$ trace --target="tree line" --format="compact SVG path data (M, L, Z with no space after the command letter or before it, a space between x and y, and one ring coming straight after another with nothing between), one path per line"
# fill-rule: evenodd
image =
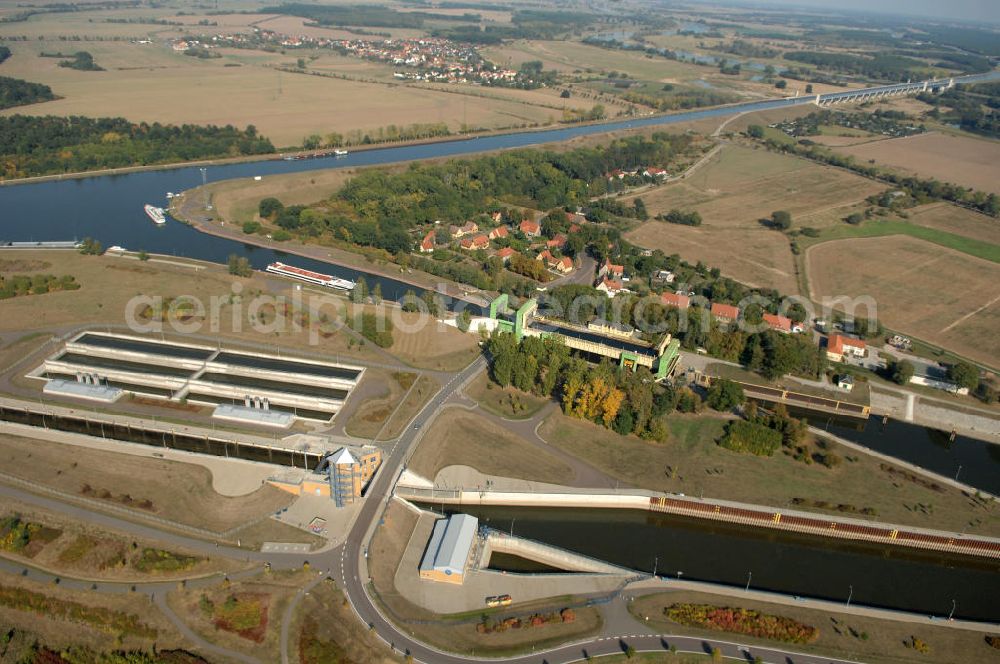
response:
M269 140L259 135L252 125L243 130L232 126L164 125L157 123L132 123L123 118L99 118L13 115L0 118L0 177L16 178L51 174L225 157L271 153L275 149Z
M57 98L49 86L10 77L0 76L0 109L3 109L53 100Z

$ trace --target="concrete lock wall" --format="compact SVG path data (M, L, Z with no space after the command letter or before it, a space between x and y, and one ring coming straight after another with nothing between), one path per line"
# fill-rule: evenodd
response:
M516 537L497 531L491 531L487 538L483 559L488 561L489 555L494 552L511 554L558 569L573 572L608 574L619 574L627 571L604 562L537 542Z

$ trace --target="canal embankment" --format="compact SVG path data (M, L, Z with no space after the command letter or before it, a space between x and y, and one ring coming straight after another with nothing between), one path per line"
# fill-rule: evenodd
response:
M416 502L461 507L465 506L488 507L630 510L645 511L727 523L758 531L783 531L835 539L862 542L875 545L901 547L995 560L1000 558L1000 538L996 538L920 528L838 516L829 516L791 509L770 507L717 499L687 497L682 494L668 495L637 489L598 492L564 487L556 491L550 488L538 491L498 490L494 488L436 487L406 471L396 485L395 495Z

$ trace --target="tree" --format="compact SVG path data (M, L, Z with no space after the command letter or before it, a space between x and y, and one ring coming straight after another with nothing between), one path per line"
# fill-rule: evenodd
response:
M635 648L631 644L627 644L625 648L624 653L627 659L631 659L635 657L637 653Z
M903 385L908 384L914 373L914 365L907 360L894 361L892 365L891 379L898 384Z
M965 361L960 361L949 366L947 372L948 378L961 387L967 388L973 392L979 385L979 371L976 367Z
M419 299L412 289L406 291L403 298L401 307L403 312L414 312L419 311Z
M143 262L148 261L150 257L148 253L144 250L140 250L138 253L138 259Z
M252 267L248 258L234 254L230 254L228 258L228 272L232 275L242 277L250 277L252 274Z
M355 303L362 303L368 298L368 288L367 283L363 276L358 278L354 287L351 292L351 301Z
M782 80L778 80L775 84L776 89L786 89L787 87L787 81L783 79L780 79Z
M298 58L297 61L297 68L301 69L305 69L306 67L306 62L305 58Z
M568 89L564 89L560 94L560 98L565 99L566 99L570 98L571 94L569 90Z
M845 220L848 224L855 225L861 224L864 219L864 214L856 212L846 216Z
M99 255L103 252L103 248L100 242L90 237L87 237L81 242L79 250L81 254L88 255Z
M457 318L457 328L463 332L467 332L470 326L471 322L471 314L468 309L463 309Z
M281 201L273 197L268 197L260 200L258 207L258 211L261 218L269 219L280 212L285 208Z
M772 212L770 220L772 227L782 231L788 230L792 224L792 218L790 213L786 211L780 210Z
M754 124L755 125L750 125L747 129L747 135L752 138L759 139L764 139L765 131L763 126Z
M376 282L374 288L371 293L372 301L377 305L382 303L383 299L382 291L380 282Z
M307 150L312 150L320 147L322 143L323 139L319 134L312 134L305 138L303 142L303 148Z
M728 411L742 404L746 400L742 387L734 381L728 379L720 378L714 382L708 390L707 399L708 405L715 410L720 411Z
M811 84L807 84L805 88L805 93L808 94L812 94L813 92L813 85Z
M713 647L711 651L711 657L713 662L722 662L722 653L719 647Z

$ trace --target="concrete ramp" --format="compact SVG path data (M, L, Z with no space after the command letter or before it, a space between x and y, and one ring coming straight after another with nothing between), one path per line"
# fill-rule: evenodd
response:
M514 555L558 569L570 572L596 574L628 574L629 570L595 559L559 548L534 541L515 537L502 532L492 530L488 533L482 555L483 567L487 566L491 554L495 552Z

